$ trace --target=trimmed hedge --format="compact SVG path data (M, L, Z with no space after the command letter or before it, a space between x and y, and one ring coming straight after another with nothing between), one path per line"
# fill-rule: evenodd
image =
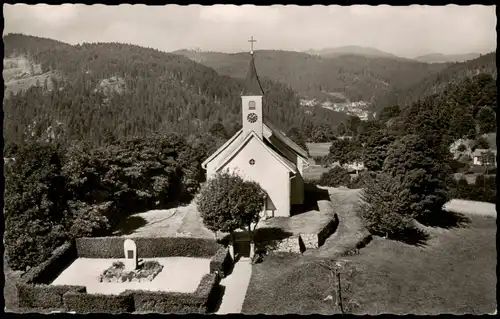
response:
M30 269L20 278L19 282L26 284L49 284L65 269L77 258L77 252L75 247L75 243L72 241L64 244L56 249L48 259L39 265Z
M94 294L82 293L70 291L63 295L63 303L66 311L74 311L80 313L117 313L132 312L134 309L134 300L132 295L126 294L114 295Z
M228 249L225 247L220 247L216 254L211 258L210 265L210 273L218 272L221 278L225 278L229 274L232 269L233 265L233 261Z
M220 246L215 240L209 239L182 237L168 237L146 238L139 237L137 238L131 238L136 244L139 258L172 257L178 256L187 257L210 258L216 253ZM124 258L123 244L126 238L120 237L94 237L92 238L76 238L76 248L78 257L85 258Z
M201 280L197 290L193 293L161 292L163 291L149 291L127 290L120 295L133 296L134 310L138 312L178 313L207 313L216 301L218 284L221 278L216 274L206 274Z
M40 308L44 309L57 308L64 308L63 299L63 295L69 291L84 293L86 292L86 287L82 286L62 285L40 285L17 283L17 288L19 304L19 308Z

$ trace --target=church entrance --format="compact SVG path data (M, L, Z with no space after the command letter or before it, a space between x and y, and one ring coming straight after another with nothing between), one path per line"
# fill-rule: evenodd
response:
M235 233L235 238L234 249L235 259L237 260L243 257L244 258L249 258L250 256L250 242L248 232L244 231L240 232Z

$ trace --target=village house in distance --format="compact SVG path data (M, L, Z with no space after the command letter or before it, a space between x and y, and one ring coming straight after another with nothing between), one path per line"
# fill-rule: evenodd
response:
M201 164L207 172L207 179L219 172L226 170L233 172L245 179L258 182L268 195L263 212L263 217L289 217L292 207L302 205L304 201L304 187L303 170L308 161L307 152L291 140L264 117L263 110L263 91L257 75L254 59L253 46L252 46L250 63L243 91L241 95L242 103L242 128L223 145ZM252 36L251 43L255 42Z

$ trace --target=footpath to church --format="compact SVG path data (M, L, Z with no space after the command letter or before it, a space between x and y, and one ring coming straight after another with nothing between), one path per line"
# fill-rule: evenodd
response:
M225 278L221 280L220 285L225 287L225 289L220 306L216 314L220 314L241 313L242 307L250 280L252 269L250 258L241 258L234 266L234 268L231 274Z

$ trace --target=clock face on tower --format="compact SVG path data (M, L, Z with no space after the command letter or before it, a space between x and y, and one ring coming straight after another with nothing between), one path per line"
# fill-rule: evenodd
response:
M258 118L257 114L253 113L249 113L247 117L248 122L253 123L255 123L258 119Z

